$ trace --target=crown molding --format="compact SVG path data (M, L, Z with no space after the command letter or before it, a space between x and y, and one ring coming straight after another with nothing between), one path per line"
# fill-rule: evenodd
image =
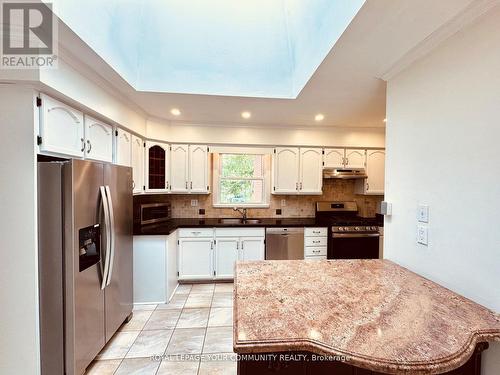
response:
M500 5L500 0L475 0L454 17L441 26L410 50L397 61L384 73L379 78L387 81L393 78L416 61L424 57L446 40L464 28L472 23L477 19L496 6Z
M340 130L381 130L385 131L385 125L381 126L349 126L341 125L343 126L329 125L317 125L313 124L309 125L277 124L255 123L225 122L204 122L176 120L170 120L155 116L149 116L146 121L152 121L170 126L181 126L202 127L225 128L236 128L259 129L277 129L300 130L306 130L310 131L319 130L325 130L330 131L339 129Z

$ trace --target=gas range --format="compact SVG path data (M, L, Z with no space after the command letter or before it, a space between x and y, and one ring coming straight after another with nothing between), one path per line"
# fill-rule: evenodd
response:
M365 232L378 231L377 219L365 218L357 216L358 212L357 202L352 201L323 201L319 202L316 202L316 221L322 226L329 227L332 232Z
M316 202L316 219L319 225L328 227L328 259L371 259L378 258L379 254L379 243L378 245L379 229L376 220L364 218L358 216L358 210L356 202L352 201L338 202L340 201Z
M333 226L331 227L332 233L361 233L359 234L368 233L378 233L379 231L378 226L370 225L350 225L348 226Z

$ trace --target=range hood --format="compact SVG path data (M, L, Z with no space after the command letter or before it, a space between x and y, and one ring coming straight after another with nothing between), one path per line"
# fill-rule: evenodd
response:
M359 179L368 178L364 169L354 169L332 168L324 168L323 171L323 178L328 179L334 178L339 179Z

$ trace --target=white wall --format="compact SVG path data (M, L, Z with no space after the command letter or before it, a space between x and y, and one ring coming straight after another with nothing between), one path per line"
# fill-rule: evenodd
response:
M385 147L385 128L313 128L301 128L251 127L235 127L174 123L169 123L156 120L147 120L147 137L153 139L166 140L179 143L186 142L193 143L259 145L299 145L322 146L349 146L372 147Z
M0 205L1 209L0 222L0 256L2 260L0 264L0 373L5 375L16 374L39 374L38 298L36 198L36 163L34 127L34 91L17 85L0 85L0 138L2 142L0 149Z
M411 269L495 311L500 312L500 70L500 7L496 8L445 42L428 55L388 82L387 122L386 200L393 203L393 216L386 219L384 256ZM429 247L416 245L416 210L419 203L430 205ZM483 374L495 375L500 373L500 344L494 344L485 352Z

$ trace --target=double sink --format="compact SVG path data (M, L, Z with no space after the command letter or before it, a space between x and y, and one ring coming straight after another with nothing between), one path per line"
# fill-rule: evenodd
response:
M218 220L220 221L219 222L223 224L260 224L262 220L258 219L253 219L233 218L222 218Z

